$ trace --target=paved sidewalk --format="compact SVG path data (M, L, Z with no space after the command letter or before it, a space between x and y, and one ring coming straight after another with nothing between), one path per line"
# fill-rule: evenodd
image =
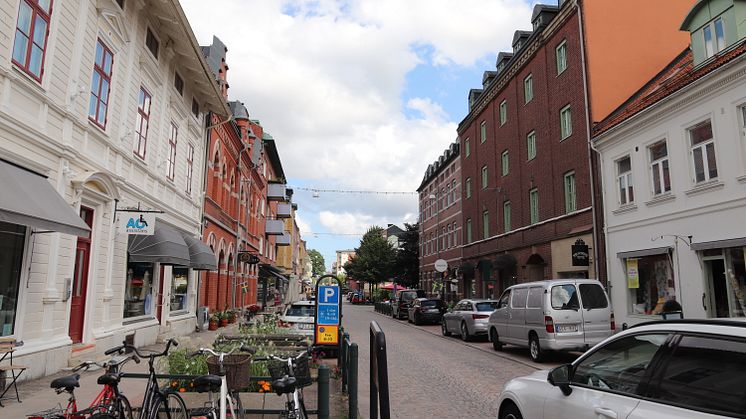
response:
M68 394L64 392L58 395L49 385L53 379L73 374L69 369L43 378L19 383L20 404L14 400L3 401L4 407L0 407L0 419L21 419L32 413L52 408L57 405L66 406ZM87 407L100 392L101 386L97 384L97 379L104 371L99 369L80 372L80 388L76 388L75 393L79 409ZM210 347L218 334L237 334L237 323L214 331L204 331L177 338L180 348ZM262 394L250 393L243 393L241 397L244 408L267 409L280 409L284 407L285 396L280 397L273 393ZM145 379L123 379L119 385L120 389L129 399L133 407L140 406L144 395ZM317 408L317 388L315 384L304 389L304 399L308 410ZM208 396L194 393L183 393L188 408L201 406ZM333 380L330 390L332 394L331 417L336 419L342 417L339 412L341 405L336 403L338 387ZM148 373L148 361L144 359L139 365L132 362L127 363L123 370L130 373ZM165 345L159 344L139 349L144 350L162 351ZM336 360L324 360L329 365L336 365ZM252 415L247 418L261 418L263 415ZM264 415L266 419L273 415Z

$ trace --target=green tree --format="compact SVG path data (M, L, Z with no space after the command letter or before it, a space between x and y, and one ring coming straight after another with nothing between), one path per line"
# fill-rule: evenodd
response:
M320 252L314 249L310 249L308 252L309 257L312 263L312 272L313 276L319 276L324 274L326 270L325 265L324 257L322 256Z
M396 251L382 234L384 230L380 227L375 226L370 228L363 237L358 248L355 248L355 256L348 261L344 266L349 278L371 284L375 284L383 282L391 278L394 270L394 265L396 258Z
M393 276L396 282L407 287L416 287L419 282L419 223L409 224L405 223L405 232L399 236L400 246L396 253L396 257L394 265L394 272Z

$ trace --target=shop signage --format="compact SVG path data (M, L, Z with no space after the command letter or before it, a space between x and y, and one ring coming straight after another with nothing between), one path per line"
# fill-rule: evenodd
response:
M446 271L448 267L448 266L447 262L443 259L439 259L435 261L434 266L434 267L436 271L441 273Z
M628 288L635 289L639 288L639 281L638 260L630 258L626 260L626 269L628 285Z
M238 255L239 261L243 263L252 264L258 264L260 261L259 257L255 255L248 252L239 252Z
M155 230L156 218L156 214L151 212L122 212L118 220L121 230L128 235L153 235Z
M578 239L571 247L572 262L572 266L589 266L589 248L582 239Z

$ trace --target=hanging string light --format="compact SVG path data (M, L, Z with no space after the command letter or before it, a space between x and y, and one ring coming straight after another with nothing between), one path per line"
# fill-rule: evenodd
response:
M312 192L314 198L318 198L320 193L331 193L354 194L366 194L389 195L416 195L419 193L415 191L385 191L363 190L328 189L290 186L288 187L294 190L299 190Z

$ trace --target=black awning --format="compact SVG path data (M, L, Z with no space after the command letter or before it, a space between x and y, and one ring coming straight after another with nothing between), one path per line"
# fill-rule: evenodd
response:
M516 258L511 254L505 253L507 254L501 254L497 256L493 263L493 267L498 270L510 269L516 266L517 262Z
M5 161L0 160L0 215L0 221L10 223L28 226L44 230L50 230L67 234L88 237L91 230L87 225L44 176L38 174Z
M263 263L259 265L259 272L260 276L268 277L269 276L273 276L277 278L286 283L289 282L288 278L281 274L283 271L276 267L269 264Z
M218 270L218 267L215 255L208 245L191 236L186 233L182 232L182 237L188 247L190 259L189 267L196 270L212 270L210 271Z
M157 221L153 235L129 235L128 248L129 260L132 262L157 262L165 264L189 266L190 262L190 255L189 248L185 242L181 234L176 229Z

